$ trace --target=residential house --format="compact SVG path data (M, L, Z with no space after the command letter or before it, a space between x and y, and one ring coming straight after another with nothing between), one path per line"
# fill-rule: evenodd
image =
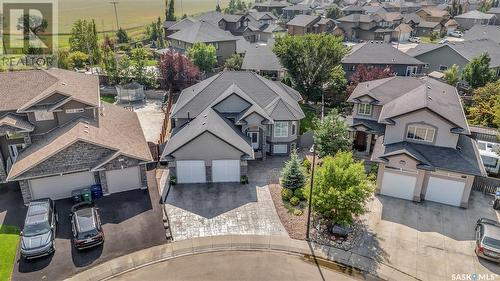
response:
M500 173L500 156L497 154L500 149L500 143L498 137L498 129L479 126L470 126L471 136L477 141L478 145L479 153L483 162L485 168L488 174L493 175L498 177Z
M400 25L396 27L394 32L396 36L395 37L396 41L402 42L409 41L407 40L411 37L413 30L413 28L409 25L405 23L401 23Z
M328 18L324 18L320 16L306 15L298 15L291 20L287 24L288 33L291 35L304 35L308 33L333 33L336 26L334 20Z
M495 15L496 21L492 24L499 25L500 25L500 7L493 7L487 11L487 14L491 14Z
M279 15L281 15L283 11L284 8L293 5L290 3L285 1L267 0L269 1L259 2L255 2L252 8L253 9L259 12L273 12L273 11Z
M454 18L462 29L467 30L471 28L475 25L491 25L495 24L496 20L496 16L493 14L488 14L475 10L474 10L455 16Z
M500 44L500 26L486 25L475 25L469 30L465 32L463 38L468 41L480 39L488 39L497 43Z
M478 39L476 40L457 42L452 42L445 44L421 44L407 51L407 54L425 63L423 70L424 73L429 73L435 71L444 72L454 64L455 64L462 68L474 58L485 52L487 52L491 58L490 67L496 71L498 76L500 73L500 46L498 43L488 39Z
M448 11L435 8L423 8L419 10L415 13L424 21L429 22L440 22L447 21L450 17Z
M418 25L417 24L414 28L414 33L412 33L416 36L427 36L435 32L439 33L443 32L444 28L444 25L440 22L427 21L421 20Z
M446 32L447 35L449 35L458 29L459 25L457 21L456 20L451 18L444 24L444 28Z
M161 158L168 163L171 175L176 177L178 183L233 182L239 182L241 176L247 175L247 162L257 159L265 160L267 155L287 155L291 150L296 148L299 131L299 122L305 116L297 102L303 100L298 92L280 82L268 80L252 72L241 71L239 72L222 72L182 91L171 113L171 119L173 127L172 136L166 145Z
M383 69L391 68L391 71L400 76L412 76L420 73L424 64L424 63L414 58L395 48L390 43L376 42L371 41L354 45L348 54L343 58L341 62L347 78L349 79L359 65L364 65L368 67L375 67Z
M258 44L246 50L241 68L243 70L247 70L254 71L260 75L273 78L274 79L281 79L284 74L284 69L279 60L277 56L272 52L272 46L266 45L262 45Z
M215 26L218 26L220 29L231 32L233 34L244 26L244 17L241 15L237 15L225 14L220 12L214 11L209 11L202 14L195 18L200 21L204 21L210 23Z
M197 20L191 17L187 17L183 19L173 24L172 25L170 21L167 25L167 22L164 23L164 26L166 26L165 31L165 38L168 38L168 36L173 34L176 32L181 30L181 29L189 27L199 20Z
M337 26L344 31L345 38L350 41L362 40L367 41L373 40L380 41L389 42L398 38L398 31L394 30L403 22L403 17L400 13L394 12L387 12L389 13L367 15L361 14L353 14L337 19Z
M388 1L382 3L382 7L388 12L412 13L413 13L421 9L422 7L421 3L406 1Z
M347 100L354 105L353 114L346 120L349 124L357 155L361 154L378 164L377 186L376 193L418 202L425 200L467 208L473 180L477 176L484 176L486 172L480 157L476 142L469 136L470 132L460 98L455 87L428 77L415 78L407 77L392 77L383 79L360 83Z
M215 45L218 65L224 64L225 60L231 56L231 55L236 53L236 42L238 38L234 36L229 32L223 30L216 26L204 21L197 21L166 37L170 43L170 47L178 51L183 52L187 51L195 42L200 42Z
M365 10L363 6L353 5L348 6L344 7L341 9L344 15L344 16L348 16L354 14L365 14Z
M304 4L295 4L297 5L288 6L284 8L283 9L283 15L284 19L288 21L294 18L295 16L300 15L311 15L313 11L312 7L310 5Z
M101 184L104 195L133 189L147 188L146 163L151 162L152 158L136 114L117 106L100 101L99 82L97 76L82 74L65 70L51 69L43 70L8 72L0 74L0 151L0 182L18 182L25 203L42 198L62 199L71 197L72 190L83 188L89 188L93 185Z
M273 39L280 34L286 32L286 29L277 24L277 18L270 12L250 12L245 15L244 20L244 26L239 33L248 41L252 43L261 41L262 42L266 42L271 39Z

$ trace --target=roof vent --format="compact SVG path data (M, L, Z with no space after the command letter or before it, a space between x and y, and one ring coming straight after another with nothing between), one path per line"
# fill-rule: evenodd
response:
M207 118L207 114L206 115L205 113L204 118Z
M206 123L207 122L203 122L202 125L205 125Z
M84 130L84 132L88 134L89 132L89 130Z
M461 146L457 146L456 149L460 151L462 150Z
M432 97L431 96L427 96L428 99L431 100L432 100Z
M61 85L65 86L67 84L65 82L61 82Z
M427 89L431 89L431 86L429 85L427 85Z

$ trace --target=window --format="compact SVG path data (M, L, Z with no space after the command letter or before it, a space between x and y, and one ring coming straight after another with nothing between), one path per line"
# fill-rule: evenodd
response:
M53 112L43 111L36 111L34 112L35 120L38 121L43 121L52 120L54 119L54 115Z
M448 70L448 66L444 65L440 65L439 67L439 71L443 72L444 71Z
M427 69L431 66L430 65L429 63L425 63L423 67L423 68Z
M266 136L270 136L269 137L271 136L272 126L273 125L267 125L267 129Z
M74 108L72 109L67 109L64 111L68 114L81 113L85 111L84 108Z
M353 65L348 68L352 71L355 71L356 69L356 65Z
M363 115L371 115L372 113L372 105L368 104L358 104L358 114Z
M484 166L488 168L496 168L498 163L498 159L493 157L482 155L481 157L483 161Z
M408 128L407 135L407 139L419 140L428 142L432 142L434 139L435 129L431 128L420 127L414 126L409 126Z
M295 135L296 133L297 122L295 121L292 122L291 135Z
M287 137L288 135L288 122L275 122L274 127L274 137Z
M10 140L23 139L24 137L24 135L20 133L14 132L7 132L6 137L6 138Z
M273 145L273 153L276 154L283 154L287 153L288 149L287 145L285 144L275 144L277 145Z

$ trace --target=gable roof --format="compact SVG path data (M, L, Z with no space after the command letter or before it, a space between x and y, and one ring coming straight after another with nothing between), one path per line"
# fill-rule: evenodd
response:
M208 11L196 17L196 19L200 20L201 21L205 21L217 26L220 21L223 20L227 22L231 22L234 23L239 21L244 16L238 15L225 14L217 11Z
M242 64L241 69L246 70L258 70L279 71L283 69L283 67L280 62L277 56L275 55L270 47L266 45L255 45L248 49L243 60Z
M355 45L347 55L342 59L341 63L368 64L408 64L412 65L416 64L418 65L423 63L417 59L393 47L392 44L375 41L369 41L371 42L366 42Z
M373 22L377 22L381 21L381 18L375 14L374 15L354 14L350 14L350 15L339 18L337 21L342 22L348 22L357 23L362 22L366 23Z
M470 30L466 31L463 37L466 40L487 39L489 39L497 43L500 43L500 26L496 25L474 25Z
M297 4L289 6L283 8L283 10L292 11L312 11L312 9L310 5L304 4Z
M293 5L292 4L285 1L281 1L269 0L268 1L262 2L255 2L253 6L254 7L260 7L277 8L281 8L285 7Z
M197 84L183 90L176 103L172 111L171 118L187 118L188 112L191 118L197 116L206 108L214 105L222 95L227 94L228 89L235 86L251 99L251 103L259 106L265 110L272 119L279 120L297 120L301 119L305 116L297 102L298 100L295 93L290 92L290 90L283 86L281 82L275 82L264 78L252 72L246 71L225 71L204 80ZM290 112L285 119L275 119L285 117L274 113L276 103L285 108Z
M247 15L247 17L250 17L256 20L260 20L265 18L266 19L271 19L276 20L277 18L270 12L249 12Z
M197 20L191 17L187 17L183 19L172 25L167 29L170 31L177 31L190 26L196 22L197 22Z
M216 26L204 21L197 21L191 25L181 29L173 34L168 36L168 38L185 42L189 43L202 42L206 43L226 41L236 41L237 38L227 31L222 30L217 26Z
M28 121L21 117L11 113L9 113L0 118L0 127L2 126L6 126L16 128L22 131L29 132L33 131L35 126Z
M130 111L114 105L103 103L101 110L104 113L99 117L98 122L85 118L80 118L66 124L51 131L22 151L13 165L9 173L8 178L10 180L14 179L43 161L56 154L63 149L78 141L82 141L114 150L120 154L147 162L152 160L149 148L146 143L144 135L136 113Z
M301 26L304 27L314 23L320 20L320 18L319 16L309 15L304 15L300 14L302 15L296 15L293 19L288 22L287 21L287 25L297 26Z
M29 106L55 93L61 93L74 99L92 106L99 106L100 102L99 97L99 85L97 76L78 73L72 71L59 69L50 69L48 70L40 70L20 71L0 73L0 111L18 110Z
M466 12L466 13L455 16L455 18L460 19L484 19L489 20L496 17L495 16L494 14L488 14L475 10L471 10L473 11Z
M437 8L433 7L424 7L426 8L422 8L418 11L416 12L422 11L431 16L432 17L444 17L449 15L448 11L444 10L441 10Z

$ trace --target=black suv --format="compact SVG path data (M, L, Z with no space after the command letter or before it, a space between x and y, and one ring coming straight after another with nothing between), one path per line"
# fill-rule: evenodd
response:
M48 255L55 251L55 241L56 231L57 215L54 201L48 198L46 199L33 200L29 204L23 231L21 233L21 245L20 250L21 256L27 259L40 257L43 256Z
M85 202L74 205L72 208L70 215L73 236L72 240L75 247L80 250L96 246L104 243L104 233L101 224L98 212L98 208L92 203Z

